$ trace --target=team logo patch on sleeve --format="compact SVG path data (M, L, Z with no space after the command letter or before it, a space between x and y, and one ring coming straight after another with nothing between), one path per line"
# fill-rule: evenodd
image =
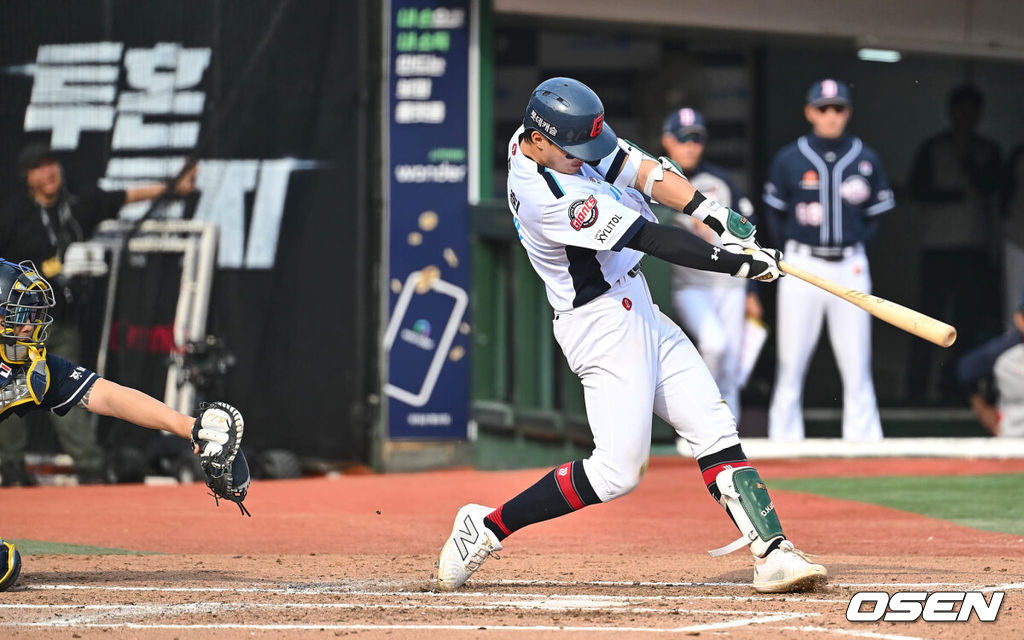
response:
M585 200L577 200L569 205L568 214L571 226L578 231L593 226L597 220L598 216L598 208L596 198L592 195Z

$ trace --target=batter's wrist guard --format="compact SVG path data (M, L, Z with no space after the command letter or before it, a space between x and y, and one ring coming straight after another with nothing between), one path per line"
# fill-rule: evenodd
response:
M691 215L707 225L720 236L725 244L733 243L738 244L745 248L755 249L759 248L755 240L756 227L743 215L710 199L702 198Z
M772 542L785 537L772 500L756 469L751 467L725 469L716 476L716 483L721 493L720 501L734 521L742 536L729 545L709 551L710 556L716 557L730 553L744 546L749 546L753 554L760 557L766 554Z

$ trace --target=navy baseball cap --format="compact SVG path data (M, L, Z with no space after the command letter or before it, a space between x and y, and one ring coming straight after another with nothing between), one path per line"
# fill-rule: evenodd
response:
M821 107L827 105L833 105L850 106L850 91L848 86L843 82L832 79L824 79L813 84L810 88L807 95L807 104L816 107Z
M663 125L663 133L674 136L679 142L693 141L703 143L707 138L707 130L704 118L700 112L687 106L670 113L666 118Z

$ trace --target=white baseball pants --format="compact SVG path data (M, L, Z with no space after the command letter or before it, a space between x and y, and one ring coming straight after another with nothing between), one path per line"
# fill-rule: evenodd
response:
M805 429L802 411L804 383L809 362L818 343L823 320L827 321L830 343L836 358L843 388L842 433L844 439L855 441L878 441L883 437L871 371L871 315L841 298L791 276L778 280L777 317L777 368L775 385L769 412L769 438L778 441L795 441L804 439ZM837 261L830 261L812 256L791 241L786 244L785 260L793 265L848 287L870 294L871 280L866 256L860 247L849 256Z
M746 290L745 286L727 287L687 287L674 292L673 301L676 313L688 335L694 338L699 352L721 392L723 398L739 422L740 410L740 398L741 352L744 333Z
M739 444L735 420L696 349L680 328L654 304L642 273L636 277L623 276L610 290L589 303L575 310L555 312L554 334L570 366L583 383L588 418L596 445L592 455L582 462L588 478L599 498L605 502L624 495L636 487L646 469L651 445L652 411L667 421L690 446L695 458Z

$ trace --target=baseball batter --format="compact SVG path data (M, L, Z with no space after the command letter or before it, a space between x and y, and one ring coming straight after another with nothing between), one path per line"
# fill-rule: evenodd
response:
M0 422L15 414L22 416L31 411L46 410L63 417L70 411L81 408L97 414L115 417L147 428L163 430L192 441L206 468L209 461L230 455L229 464L236 460L244 462L244 457L238 449L241 443L242 419L237 410L223 403L214 403L194 418L181 413L146 394L102 378L90 370L47 352L46 342L53 319L51 312L55 305L54 289L29 261L15 263L0 259ZM0 592L13 585L20 571L20 557L12 544L0 540ZM249 482L247 463L244 478L235 477L235 488L244 495ZM235 496L219 495L228 500Z
M639 265L644 253L683 265L764 281L778 279L780 252L758 246L752 225L743 217L698 193L667 158L655 158L630 142L618 138L604 120L604 109L597 95L582 83L566 77L544 81L531 94L522 125L508 142L508 202L524 249L545 286L553 312L553 332L571 368L581 378L595 449L589 458L564 463L497 509L470 503L461 508L439 558L437 581L443 591L459 588L492 552L502 549L504 539L523 527L623 496L637 486L648 464L653 411L666 420L690 445L711 495L721 503L743 536L712 554L722 554L748 545L755 557L753 588L764 593L808 589L826 581L826 568L810 562L787 540L763 482L742 452L733 417L693 344L654 304ZM716 247L677 227L658 224L648 205L649 198L694 217L711 227L722 239L724 247Z
M871 281L865 247L876 231L878 215L894 207L893 195L878 155L858 138L843 133L852 112L848 86L828 78L811 85L804 112L814 131L780 150L773 159L763 198L785 242L786 259L793 265L859 291L871 293ZM792 277L779 283L777 306L777 373L769 414L769 438L781 441L803 440L805 434L802 410L804 382L809 362L819 339L823 320L828 322L828 333L843 384L842 435L846 440L877 441L883 437L871 371L871 315L848 302Z
M741 360L745 318L750 316L760 320L763 314L759 299L753 289L748 289L747 282L722 273L674 265L672 271L673 307L688 335L694 338L697 348L735 417L739 420L742 367ZM693 108L685 107L669 113L663 124L662 145L669 158L678 164L694 188L726 207L734 207L743 217L752 218L753 205L723 168L705 159L704 152L708 134L703 115ZM691 216L677 212L673 223L698 235L710 243L721 245L721 241L711 229Z

